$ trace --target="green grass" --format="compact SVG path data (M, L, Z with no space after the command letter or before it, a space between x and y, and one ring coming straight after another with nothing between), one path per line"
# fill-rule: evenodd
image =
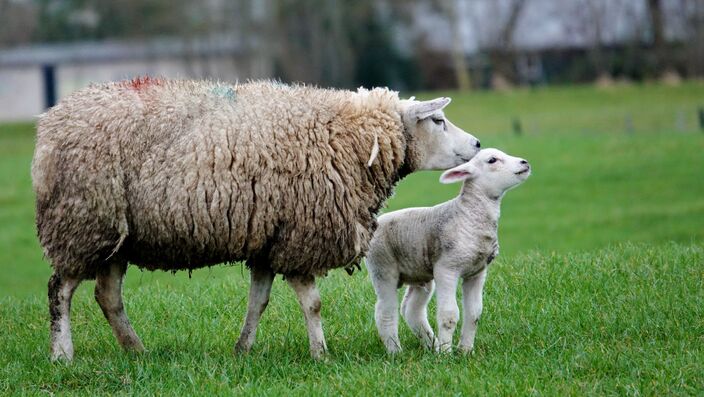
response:
M48 319L45 294L50 271L35 237L29 169L33 147L33 126L28 124L0 125L0 331L0 394L76 393L189 394L266 394L435 394L591 394L700 395L704 393L704 147L704 137L695 120L697 106L704 105L704 83L688 83L679 87L636 86L599 90L587 86L464 95L445 93L455 98L446 113L457 124L478 136L485 147L494 146L531 161L535 172L528 182L505 196L500 225L501 255L490 271L485 294L485 313L481 321L474 355L441 357L423 352L403 323L400 328L405 352L399 357L387 358L376 335L373 319L374 294L365 272L351 277L339 271L320 282L326 333L331 354L326 363L313 363L308 357L304 324L293 293L277 278L253 353L241 358L230 353L245 311L248 274L241 266L217 267L194 272L192 280L185 274L149 273L130 268L125 294L128 313L150 352L138 358L121 353L92 296L92 282L82 284L74 301L73 320L76 360L71 366L48 363ZM438 172L413 175L401 182L387 209L436 204L455 196L460 186L438 184ZM520 118L525 132L519 137L509 132L513 118Z
M127 309L150 352L135 358L121 352L91 295L85 291L75 299L73 320L77 359L70 365L48 363L46 311L44 299L3 300L0 309L0 325L4 332L0 368L0 393L73 392L84 395L125 392L137 394L226 394L231 392L309 395L344 394L505 394L641 394L645 395L700 394L704 391L704 270L704 251L701 246L668 244L653 248L642 245L623 245L584 254L522 254L496 261L485 292L485 313L481 321L474 355L441 357L425 353L406 327L401 327L401 339L406 351L395 359L387 357L376 335L373 320L374 293L367 279L359 276L351 278L338 271L322 284L323 312L331 355L326 363L316 363L309 359L304 325L292 292L282 281L274 284L271 302L261 324L258 342L250 356L234 356L232 349L245 308L246 277L236 276L195 283L187 288L157 284L128 290Z

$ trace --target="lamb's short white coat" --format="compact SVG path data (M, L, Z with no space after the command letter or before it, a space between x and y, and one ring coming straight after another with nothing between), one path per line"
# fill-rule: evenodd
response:
M498 240L497 233L501 199L506 191L522 183L530 174L531 168L526 160L508 155L496 149L484 149L468 162L444 172L439 180L443 183L464 182L460 195L454 199L433 207L411 208L385 214L378 219L379 225L372 240L366 263L377 297L375 318L380 337L389 353L401 351L398 335L398 304L396 290L404 284L408 285L401 308L401 313L409 326L427 348L447 352L452 350L452 336L459 319L459 310L456 300L456 291L459 279L463 280L462 289L463 322L459 349L469 353L473 348L478 319L482 311L482 292L489 264L498 254ZM436 337L427 319L427 306L437 284L437 315L438 333Z

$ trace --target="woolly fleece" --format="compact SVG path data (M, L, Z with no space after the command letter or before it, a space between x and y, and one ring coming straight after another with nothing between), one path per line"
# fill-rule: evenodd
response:
M233 85L203 81L178 81L144 78L123 82L94 85L66 97L39 119L32 171L38 234L45 253L58 273L69 277L94 278L97 270L111 261L126 261L150 270L183 270L248 259L248 266L266 266L283 275L322 275L332 268L352 266L365 254L376 225L375 216L399 179L414 169L413 145L404 131L398 94L385 89L346 91L287 85L267 81ZM370 167L366 166L376 139L379 150Z

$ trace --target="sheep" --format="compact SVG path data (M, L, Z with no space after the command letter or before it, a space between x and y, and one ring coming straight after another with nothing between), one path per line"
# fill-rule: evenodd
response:
M398 335L398 319L396 290L404 284L408 285L401 306L401 313L409 326L425 347L432 350L447 352L452 351L452 336L459 318L459 312L455 296L459 278L463 279L462 288L463 319L459 349L464 352L472 352L479 317L482 311L482 291L489 265L498 254L499 249L497 232L501 201L505 192L526 180L532 170L526 160L510 156L496 149L483 149L469 162L443 172L440 179L443 184L464 181L459 197L433 207L404 209L379 216L377 229L370 244L366 264L377 297L375 320L379 335L388 352L392 354L402 351ZM427 306L432 294L437 283L437 316L438 334L437 340L427 320Z
M246 262L251 278L247 315L235 351L247 352L253 346L259 319L267 305L274 276L281 273L295 291L306 319L312 357L319 358L327 351L320 318L321 301L314 280L332 269L358 267L376 227L376 214L400 179L415 170L451 168L473 157L479 151L480 141L451 124L441 111L451 100L443 97L428 101L400 100L398 93L382 88L344 91L266 81L231 84L217 82L139 78L127 81L91 85L64 98L39 119L32 172L38 239L54 271L48 283L52 359L73 359L69 308L73 293L82 280L96 279L95 297L120 345L126 350L144 351L144 346L130 324L122 303L122 282L129 263L148 270L191 270L222 263Z

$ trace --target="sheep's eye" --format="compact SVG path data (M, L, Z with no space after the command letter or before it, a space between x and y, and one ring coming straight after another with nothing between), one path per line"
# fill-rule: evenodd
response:
M432 120L436 125L443 126L445 122L444 119L440 118L432 118Z
M492 164L496 162L497 160L497 158L493 157L491 157L487 162L490 164Z

